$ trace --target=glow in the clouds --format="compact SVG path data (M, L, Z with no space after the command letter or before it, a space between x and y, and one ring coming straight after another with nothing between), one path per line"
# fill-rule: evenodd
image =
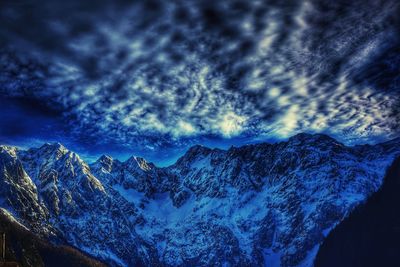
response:
M397 1L379 1L369 0L342 4L329 1L285 1L281 4L270 1L212 1L181 1L171 2L159 1L126 3L117 1L113 4L103 2L95 6L82 5L78 1L73 5L61 5L56 9L49 8L52 1L44 1L36 13L49 15L39 18L28 14L23 5L5 5L0 12L1 18L0 34L7 44L1 52L1 96L7 98L21 97L38 101L58 114L57 124L45 121L51 129L59 127L57 133L49 137L51 131L33 136L39 139L60 139L87 146L113 146L118 143L126 148L140 147L156 153L162 148L185 147L212 138L228 139L243 138L241 143L272 138L283 139L300 132L322 132L330 134L349 144L392 138L398 136L400 127L398 113L400 100L399 87L399 27L397 11L400 7ZM64 19L63 12L68 12L75 20ZM12 134L4 134L3 139L13 140ZM19 18L11 16L15 10L22 14Z

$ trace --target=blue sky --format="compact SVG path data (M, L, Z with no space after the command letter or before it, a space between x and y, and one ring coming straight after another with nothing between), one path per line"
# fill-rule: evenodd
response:
M302 132L329 134L347 144L373 143L398 137L400 126L400 72L399 3L395 1L353 1L349 3L333 3L329 1L285 1L278 5L275 1L221 1L214 3L207 1L110 1L100 0L93 4L76 1L62 2L45 0L38 6L25 1L2 3L0 10L0 113L0 142L28 147L38 146L44 142L60 142L83 155L87 159L92 159L104 153L123 159L134 153L163 165L171 163L189 147L196 144L223 148L256 142L284 140L293 135Z

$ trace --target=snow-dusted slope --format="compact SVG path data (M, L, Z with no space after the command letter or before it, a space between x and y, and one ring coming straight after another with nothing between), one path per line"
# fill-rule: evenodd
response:
M17 266L11 262L17 263L23 267L27 266L42 267L48 266L67 267L75 266L84 267L106 267L106 265L74 248L64 245L56 245L36 235L12 216L7 210L0 208L0 232L5 234L6 238L6 247L5 254L6 264L1 261L0 266Z
M17 151L14 147L12 150L2 147L2 165L11 166L1 173L5 176L4 182L8 182L7 177L15 177L14 180L23 178L23 182L17 181L9 185L17 194L9 190L6 190L19 201L5 202L16 213L16 217L23 218L25 225L32 225L31 220L24 220L27 215L38 214L34 223L42 225L42 227L34 226L32 230L49 238L64 241L85 251L97 257L108 260L110 263L122 265L152 264L154 250L146 245L134 231L134 219L136 215L136 208L113 190L106 190L97 178L92 175L88 165L80 159L78 155L68 150L60 144L46 144L39 148L26 151ZM20 194L17 190L23 191ZM27 211L25 207L30 207Z
M47 233L117 265L132 266L136 264L150 265L217 266L229 265L236 266L287 266L310 266L324 236L356 206L379 188L386 170L395 156L400 155L400 140L395 140L381 145L348 147L325 135L300 134L278 144L256 144L227 150L211 149L201 146L193 147L171 167L159 168L141 158L132 157L124 163L104 155L90 167L76 155L59 144L47 144L38 149L23 151L10 147L1 147L1 182L20 192L14 199L9 199L8 190L0 190L4 205L18 217L32 227L33 231Z
M7 208L9 210L18 213L20 219L30 225L34 229L43 233L47 233L50 227L42 222L46 222L48 218L48 212L44 204L39 200L36 186L25 171L20 160L17 157L17 150L15 147L5 146L0 146L0 201L1 207Z

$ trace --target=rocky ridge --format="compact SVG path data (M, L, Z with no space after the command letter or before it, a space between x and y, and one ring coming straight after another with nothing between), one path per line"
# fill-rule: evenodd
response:
M32 231L56 242L64 242L116 266L150 265L155 266L222 266L228 264L234 266L311 266L319 246L329 232L358 205L379 188L386 170L396 156L400 155L400 139L380 144L348 147L325 135L298 134L285 142L273 144L264 143L223 150L197 146L192 147L175 164L162 169L138 157L132 157L123 162L105 155L89 166L75 153L58 144L48 144L24 151L14 147L0 146L0 205L10 211L18 220Z

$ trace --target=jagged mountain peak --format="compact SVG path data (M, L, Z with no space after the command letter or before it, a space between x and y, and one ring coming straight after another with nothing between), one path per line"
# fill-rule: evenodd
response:
M102 154L104 155L101 155L97 161L98 162L110 162L114 160L112 156L106 154Z
M289 155L296 151L300 152L302 149L297 148L308 148L308 153L314 153L318 154L318 151L345 151L347 147L328 135L322 134L318 134L300 133L288 139L288 140L276 143L260 143L244 145L239 147L232 146L227 150L220 149L216 148L212 149L201 145L197 145L192 147L181 157L177 161L172 167L181 166L199 166L198 162L202 162L208 158L211 163L217 163L226 160L228 165L230 161L243 159L252 160L267 155L271 156L273 155L278 156L284 153L293 158L296 155ZM312 150L317 150L314 152L310 151Z
M235 152L255 149L260 148L264 148L276 145L276 144L299 145L317 145L327 143L344 146L340 142L326 134L318 134L304 133L300 133L291 137L287 140L279 143L269 143L265 142L259 143L240 146L241 147L232 146L227 150L216 148L210 148L206 146L202 145L195 145L189 148L185 154L178 160L189 159L196 155L206 156L212 153L217 154L229 152Z
M226 150L224 150L217 148L211 148L201 145L197 145L190 147L184 155L179 158L173 166L177 166L181 165L192 164L196 162L196 161L200 161L207 157L213 157L221 155L226 153Z
M120 166L121 164L120 160L114 159L111 156L107 155L103 154L105 155L100 156L95 162L90 165L90 168L94 170L98 170L102 173L111 173L116 166Z
M87 168L85 163L73 160L72 153L54 145L26 152L18 151L22 164L17 167L11 157L9 173L15 169L17 174L26 170L38 189L36 193L32 185L27 192L31 191L44 201L43 217L51 216L55 227L70 244L81 246L88 252L118 266L133 266L138 263L137 259L146 259L146 265L176 266L211 265L223 257L230 266L274 265L270 261L277 258L282 266L298 266L323 239L324 235L352 209L379 188L384 171L394 156L400 154L400 144L387 143L363 148L345 146L325 135L300 134L286 141L272 144L265 143L234 147L227 150L213 149L198 145L191 148L172 166L160 168L140 157L132 157L123 163L105 154ZM53 159L58 153L63 155L57 160ZM31 208L37 210L41 203ZM97 186L103 190L92 190ZM21 198L21 208L25 204Z
M30 148L27 150L21 150L18 155L24 158L28 158L37 162L46 163L57 161L68 158L72 158L78 161L82 161L79 156L75 153L69 150L63 145L57 142L55 143L46 143L39 147L35 148Z
M89 166L78 154L68 149L60 143L56 142L57 143L46 143L38 148L32 148L25 151L19 151L18 156L22 162L26 171L35 182L40 184L43 190L58 190L58 187L63 183L69 184L71 186L81 185L91 190L104 192L104 188L100 181L96 177L91 174Z
M59 162L61 161L67 163L72 163L76 162L77 164L82 166L87 167L88 165L77 153L69 149L62 144L58 142L52 143L44 143L41 147L37 148L32 148L26 151L21 151L21 156L26 157L33 158L37 158L38 160L42 160L46 162L51 162L55 161Z
M99 164L103 166L104 165L108 166L113 164L114 160L115 161L113 157L112 157L108 155L104 154L102 155L96 160L94 164Z
M149 162L145 159L141 157L135 156L131 156L129 159L124 162L125 165L131 168L135 168L137 167L143 171L148 172L146 171L150 171L155 168L155 165L153 163Z
M62 144L58 142L53 142L55 143L46 143L39 147L40 150L59 151L63 152L65 153L70 151Z
M199 145L195 145L189 148L187 152L189 153L192 152L192 153L197 152L208 152L212 150L212 149L203 145L197 144Z
M4 152L11 156L15 158L17 156L18 148L14 146L4 145L0 145L0 153L3 152Z

